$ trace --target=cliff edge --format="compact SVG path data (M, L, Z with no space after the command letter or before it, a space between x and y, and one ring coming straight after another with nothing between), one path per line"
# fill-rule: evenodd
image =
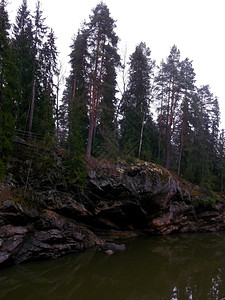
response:
M55 154L45 153L34 157L26 156L32 150L23 146L14 158L8 168L8 172L0 186L0 264L15 264L42 259L55 258L67 254L82 251L91 247L102 245L107 241L126 238L144 234L162 234L221 231L225 229L225 201L214 194L210 194L177 177L158 165L137 160L129 163L122 161L112 162L105 160L90 159L87 163L87 178L85 186L80 187L73 183L68 182L62 162L62 158Z

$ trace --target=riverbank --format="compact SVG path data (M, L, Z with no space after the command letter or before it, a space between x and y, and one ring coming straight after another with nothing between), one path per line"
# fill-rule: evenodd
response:
M67 180L62 157L53 153L38 152L31 156L32 149L28 146L21 145L8 167L8 171L3 181L0 185L0 264L17 264L35 260L56 258L71 253L83 251L92 247L98 247L108 241L113 241L140 235L152 235L197 232L216 232L225 230L225 199L215 194L211 194L173 175L167 170L155 164L136 160L129 163L120 160L113 162L106 160L90 159L87 163L87 178L85 186L81 187Z

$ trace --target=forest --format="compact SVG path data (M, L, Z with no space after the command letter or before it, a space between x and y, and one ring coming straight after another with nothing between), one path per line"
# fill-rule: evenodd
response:
M91 157L109 159L116 162L119 158L129 161L136 159L150 161L163 166L179 176L206 189L224 193L225 181L225 131L220 129L220 111L217 97L211 91L209 85L197 86L195 71L189 58L181 59L180 50L173 44L167 57L158 66L151 56L151 51L144 41L138 43L126 62L126 55L122 58L119 49L119 38L115 32L116 24L106 4L102 2L92 9L88 20L82 23L72 40L70 48L70 72L62 88L61 80L62 72L59 61L54 31L47 24L39 1L37 1L35 11L31 13L26 0L23 0L17 12L14 24L10 24L6 0L1 0L0 5L0 178L4 173L12 153L14 136L22 132L38 135L47 144L52 144L62 147L69 176L80 185L85 179L86 162Z

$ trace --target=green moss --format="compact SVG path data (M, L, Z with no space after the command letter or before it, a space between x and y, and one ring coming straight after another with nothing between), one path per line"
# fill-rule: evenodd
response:
M206 193L200 190L192 190L191 193L191 197L193 206L197 208L201 208L199 207L206 208L211 208L215 207L216 203L218 203L221 199L221 198L216 192L210 191Z
M5 172L5 165L1 159L0 160L0 183L3 178L3 176Z

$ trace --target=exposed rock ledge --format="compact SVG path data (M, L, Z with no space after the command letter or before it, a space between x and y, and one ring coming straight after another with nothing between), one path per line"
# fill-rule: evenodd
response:
M15 264L41 259L54 258L74 252L79 252L94 246L110 250L110 245L105 244L106 240L120 239L143 234L163 234L197 232L213 232L225 229L225 201L217 201L213 207L206 204L207 194L203 194L196 188L185 182L178 181L166 170L154 164L142 162L130 165L120 162L116 164L111 164L107 161L101 161L91 160L89 166L86 190L81 193L72 185L66 185L63 181L63 176L60 170L45 174L39 179L34 170L30 170L29 192L32 193L33 204L22 199L16 194L22 181L22 171L29 163L25 161L17 161L21 168L16 175L9 174L5 183L0 184L0 264Z

